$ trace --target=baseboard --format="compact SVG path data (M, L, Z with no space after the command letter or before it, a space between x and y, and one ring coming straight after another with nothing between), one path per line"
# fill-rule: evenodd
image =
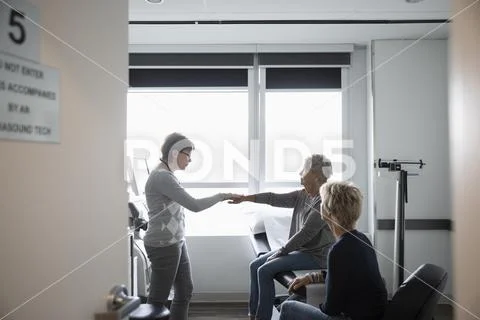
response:
M249 294L245 292L244 293L236 292L238 293L232 292L221 292L207 293L194 293L191 302L194 303L248 303ZM438 304L445 305L452 305L453 298L449 295L446 297L441 297Z
M193 293L192 302L214 302L218 303L227 302L247 302L249 298L249 294L246 292L204 292L200 293Z
M227 302L225 303L232 302L247 302L249 298L249 292L204 292L202 293L194 293L191 302L205 302L212 303L210 302L220 303ZM447 294L445 298L445 296L440 297L439 304L447 304L451 305L453 298L451 295Z
M452 295L450 294L445 294L441 296L439 300L439 304L444 304L453 305L454 303L453 304L454 299Z

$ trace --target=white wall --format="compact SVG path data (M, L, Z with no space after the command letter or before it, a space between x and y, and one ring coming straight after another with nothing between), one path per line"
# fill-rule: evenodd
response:
M480 234L477 229L480 224L479 212L480 202L478 187L480 179L480 151L478 147L480 143L479 121L480 117L480 66L479 62L480 52L480 2L471 0L454 0L455 12L464 11L453 19L452 40L450 44L451 55L450 100L450 117L451 165L453 214L455 225L455 231L453 235L454 245L454 294L456 302L455 318L464 320L478 319L480 314L480 278L477 273L480 268L480 257L478 253L478 247L480 243ZM475 5L463 10L475 2Z
M373 77L374 119L374 158L410 160L423 160L428 164L421 170L411 167L406 167L409 172L418 172L420 176L408 177L408 202L405 209L406 219L451 219L450 198L448 123L447 117L448 109L447 40L423 40L416 43L408 40L392 40L390 41L374 41L372 47L372 63L375 70ZM412 273L419 265L427 262L437 264L445 268L452 275L450 231L407 231L405 237L405 268ZM382 168L380 176L375 177L375 211L377 219L393 219L395 214L395 185L397 175ZM379 262L390 291L392 286L393 231L377 231L376 236L376 243L378 250L387 257L379 256ZM451 280L444 291L451 294Z
M0 295L0 319L93 319L94 312L106 310L105 296L114 284L127 283L128 276L126 228L127 222L127 196L123 179L123 144L126 134L126 95L128 76L127 1L110 0L104 1L78 1L30 0L40 11L39 24L50 33L41 30L41 63L58 69L60 74L60 144L49 144L0 140L1 159L0 172L1 189L0 196L0 211L2 219L0 226L0 281L2 288ZM100 68L102 67L113 73L118 79Z
M209 1L199 0L166 1L158 5L153 5L143 0L129 0L129 14L131 20L192 21L212 20L216 21L235 20L268 20L317 19L321 20L352 19L370 20L377 19L440 19L447 18L450 11L451 5L450 0L437 0L433 3L428 1L414 4L413 5L405 1L391 0L384 0L380 2L376 0L347 0L339 1L331 0L319 1L315 0L281 1L276 2L252 0L243 0L243 2L214 0Z
M351 156L355 164L356 168L355 173L351 179L362 191L364 195L362 214L359 220L357 227L361 231L370 233L373 231L368 228L368 195L367 148L367 72L366 64L367 54L366 47L356 47L351 55L351 63L345 85L344 94L348 106L346 112L347 121L344 125L346 126L346 139L354 141L352 150L347 148L342 151L348 156Z
M200 301L246 301L248 298L249 286L249 263L255 256L248 236L232 236L194 237L187 237L188 250L191 259L194 288L194 295L193 300Z

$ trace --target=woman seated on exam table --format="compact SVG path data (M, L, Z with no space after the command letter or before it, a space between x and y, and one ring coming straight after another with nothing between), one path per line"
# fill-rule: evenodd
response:
M328 255L327 275L325 280L326 290L325 300L318 308L298 301L286 301L281 305L280 320L337 320L341 319L362 320L378 320L382 318L387 301L387 292L379 271L378 263L374 249L368 238L354 228L360 215L362 204L362 195L359 189L351 183L345 182L328 182L319 189L322 200L321 215L335 235L336 241L332 246ZM289 289L297 289L304 285L321 281L321 275L314 273L294 279Z
M269 252L255 259L250 265L250 286L249 315L251 319L264 320L271 320L275 296L274 279L275 274L284 271L322 269L326 268L326 260L329 249L334 240L333 235L327 225L321 218L319 211L321 200L319 193L319 187L325 183L332 173L331 161L319 154L314 154L305 160L304 168L301 172L301 183L305 188L285 194L267 193L262 193L234 198L228 203L238 203L246 201L269 204L276 207L293 208L293 211L288 241L281 249Z

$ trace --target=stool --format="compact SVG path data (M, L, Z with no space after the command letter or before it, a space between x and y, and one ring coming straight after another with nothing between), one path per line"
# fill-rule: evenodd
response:
M155 306L151 304L142 304L139 297L132 296L128 296L128 292L125 285L116 285L111 289L107 299L107 312L97 313L95 315L95 320L119 320L125 318L131 320L168 320L170 317L170 311L164 306Z

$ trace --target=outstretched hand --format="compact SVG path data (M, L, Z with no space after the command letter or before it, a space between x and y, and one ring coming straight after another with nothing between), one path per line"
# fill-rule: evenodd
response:
M230 200L229 202L230 204L232 200L237 199L241 197L243 197L243 195L231 193L222 193L223 197L223 200Z
M235 195L231 197L230 196L228 203L231 204L237 204L242 202L245 201L245 196L241 195Z

